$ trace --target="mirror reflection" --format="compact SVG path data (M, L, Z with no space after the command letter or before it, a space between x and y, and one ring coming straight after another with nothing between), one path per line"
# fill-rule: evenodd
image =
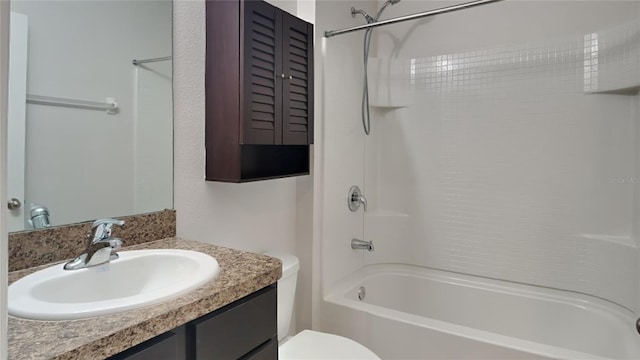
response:
M58 225L99 218L136 214L172 208L173 192L172 54L172 5L170 0L158 1L21 1L11 1L8 155L8 225L10 231Z

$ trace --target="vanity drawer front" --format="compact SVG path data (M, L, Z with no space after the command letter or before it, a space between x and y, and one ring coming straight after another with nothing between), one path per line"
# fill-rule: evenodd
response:
M277 338L274 337L273 339L266 343L261 346L250 353L242 357L241 360L273 360L278 359L278 343Z
M237 302L218 310L213 313L195 321L192 329L195 333L195 359L200 360L223 359L238 359L249 353L272 338L277 339L277 290L275 286L269 286ZM277 359L277 350L276 355L273 359Z
M186 354L185 349L184 326L160 335L121 353L109 358L108 360L184 360Z

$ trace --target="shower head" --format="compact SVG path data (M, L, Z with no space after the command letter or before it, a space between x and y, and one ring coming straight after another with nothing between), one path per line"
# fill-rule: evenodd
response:
M402 0L387 0L381 7L378 11L375 17L375 18L371 16L363 10L359 9L355 9L353 6L351 9L351 14L354 19L358 13L364 16L368 24L370 24L376 22L386 7L390 5L394 5L400 2Z
M402 0L387 0L381 7L378 11L375 18L373 19L377 22L379 18L387 6L392 5L394 5L400 2Z
M364 16L368 24L375 22L375 19L369 15L363 10L359 9L358 10L353 7L351 9L351 14L354 19L358 13ZM393 0L396 1L400 1L398 0Z

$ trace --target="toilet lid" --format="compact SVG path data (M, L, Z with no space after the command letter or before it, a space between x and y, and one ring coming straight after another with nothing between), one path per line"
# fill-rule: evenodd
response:
M373 352L362 345L352 340L340 336L308 330L304 330L279 347L279 360L307 359L331 359L350 360L354 359L363 360L381 360Z

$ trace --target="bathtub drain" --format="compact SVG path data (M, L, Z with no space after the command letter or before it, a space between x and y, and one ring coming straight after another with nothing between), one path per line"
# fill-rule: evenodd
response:
M358 296L359 300L364 300L366 295L366 290L365 288L361 286L358 290Z

